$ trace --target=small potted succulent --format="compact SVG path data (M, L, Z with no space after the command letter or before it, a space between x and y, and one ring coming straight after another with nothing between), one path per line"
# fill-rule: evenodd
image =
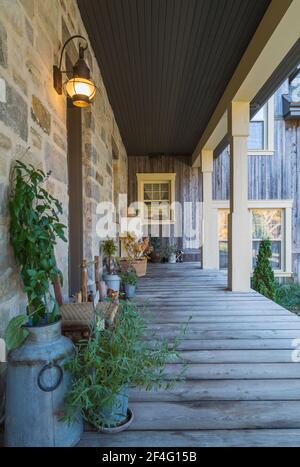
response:
M104 329L96 325L89 338L80 342L77 347L76 354L67 361L66 367L73 377L73 384L65 399L65 419L71 423L79 410L85 420L93 425L100 431L113 433L126 429L133 420L133 413L128 406L128 390L133 387L142 388L146 390L159 389L171 389L183 375L182 371L172 377L164 371L166 363L179 358L177 348L185 332L186 327L182 329L182 333L172 341L164 340L153 342L153 336L141 312L132 302L120 301L119 310L113 323Z
M113 290L117 292L120 290L120 285L121 279L118 274L118 270L117 263L115 256L117 249L117 247L113 239L108 238L102 243L102 248L103 254L105 258L105 262L106 272L103 277L106 284L108 288Z
M131 271L129 268L129 270L121 272L121 278L124 284L125 291L126 297L130 299L135 297L136 290L136 286L138 281L138 278L136 273L135 270L131 269Z

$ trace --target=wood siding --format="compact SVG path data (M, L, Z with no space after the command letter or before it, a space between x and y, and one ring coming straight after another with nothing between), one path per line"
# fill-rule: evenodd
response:
M275 94L275 119L274 138L275 151L274 155L249 156L248 161L249 174L248 181L248 195L249 199L257 200L278 199L293 199L292 233L293 241L292 247L293 251L293 271L298 281L300 281L300 120L293 120L285 121L282 116L282 95L288 93L288 84L286 81L278 90ZM227 147L222 153L214 162L213 187L213 195L214 199L221 200L229 199L229 151Z
M192 229L196 229L196 202L202 202L202 176L199 168L192 168L190 164L190 156L173 156L164 155L160 156L130 156L128 159L128 198L129 204L136 201L138 194L137 173L176 173L175 192L175 201L179 202L183 205L184 202L193 202L191 216L187 212L182 222L184 238L174 238L173 228L171 225L171 238L177 243L180 248L189 249L191 245L189 238L192 236ZM199 254L194 257L189 259L199 260ZM163 239L162 244L166 243L166 239ZM197 220L200 221L200 212ZM197 226L200 230L200 225ZM200 248L200 244L197 246Z

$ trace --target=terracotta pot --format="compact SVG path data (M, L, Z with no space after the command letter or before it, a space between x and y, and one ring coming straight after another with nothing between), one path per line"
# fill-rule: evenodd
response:
M121 271L125 271L129 269L132 265L135 268L137 276L141 277L146 275L147 265L147 258L143 258L137 260L129 261L125 259L121 259L120 262L120 267Z

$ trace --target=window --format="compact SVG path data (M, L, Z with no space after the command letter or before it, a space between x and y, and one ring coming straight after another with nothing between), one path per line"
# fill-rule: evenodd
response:
M271 264L274 270L282 270L282 221L283 223L282 209L252 209L252 254L253 268L255 267L257 254L259 249L260 241L265 238L269 238L271 242L272 253Z
M219 268L222 269L227 269L228 265L228 218L229 210L227 209L219 209L218 226L219 249Z
M253 155L264 154L269 155L274 153L274 98L272 97L254 116L251 120L249 127L248 150L249 155Z
M169 173L149 174L137 174L138 182L138 201L143 203L143 217L145 222L154 223L168 223L174 220L174 214L171 205L175 200L175 178L176 174Z
M291 222L292 200L269 200L267 201L249 201L249 207L252 217L252 267L254 268L256 264L256 259L261 240L265 238L269 238L271 242L272 256L270 261L273 269L278 276L290 275L291 271ZM218 212L218 237L219 259L219 269L227 269L228 265L228 218L229 210L227 207L229 202L215 202Z

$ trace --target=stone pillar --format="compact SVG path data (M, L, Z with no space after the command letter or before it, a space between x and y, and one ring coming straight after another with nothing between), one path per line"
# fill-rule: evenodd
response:
M213 161L213 151L203 149L201 155L201 165L203 189L203 206L202 229L202 269L218 269L219 267L218 230L218 225L217 210L212 207L212 183Z
M248 207L248 143L249 121L249 102L232 102L228 112L228 131L230 142L230 207L229 222L228 245L228 285L229 289L235 292L248 292L250 288L251 258L251 226L250 215Z

